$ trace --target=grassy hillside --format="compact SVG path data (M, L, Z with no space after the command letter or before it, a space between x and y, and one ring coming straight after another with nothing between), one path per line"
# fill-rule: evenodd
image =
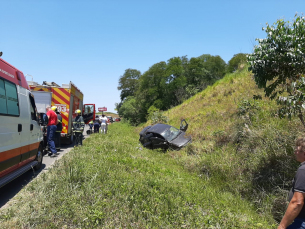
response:
M48 173L44 173L27 186L5 207L0 210L0 228L274 228L286 208L286 194L292 178L298 165L293 158L293 146L295 138L301 134L300 122L296 119L290 120L276 118L276 104L265 99L257 101L252 100L253 94L263 94L256 87L249 72L244 70L227 76L223 79L179 106L164 113L170 118L170 124L178 127L181 118L185 118L189 124L188 134L192 135L193 143L181 151L170 151L166 153L156 150L143 149L138 142L138 134L141 128L135 128L123 123L115 123L109 126L109 135L94 134L85 140L83 146L74 149L63 157Z
M267 228L271 228L273 220L268 216L260 216L250 202L244 200L238 195L234 195L212 184L207 177L188 172L170 154L144 149L138 143L138 133L131 127L123 123L115 123L109 127L109 135L93 134L90 138L85 140L83 147L79 147L67 154L47 173L42 174L24 189L5 207L0 210L0 222L1 228Z
M168 152L181 163L188 171L195 172L210 179L213 183L225 191L229 191L251 201L261 215L270 214L276 221L280 220L286 208L286 200L288 191L298 165L295 161L293 151L295 139L303 134L304 130L298 118L290 120L277 118L277 107L276 103L265 98L262 90L258 89L250 73L245 69L227 76L201 93L196 95L181 105L164 113L170 118L170 124L178 127L181 119L185 118L189 124L188 132L193 138L193 143L180 152ZM254 100L252 95L260 95L263 100Z
M111 116L116 118L120 116L119 115L115 113L109 112L103 112L106 116ZM102 112L98 112L97 111L96 115L102 115Z

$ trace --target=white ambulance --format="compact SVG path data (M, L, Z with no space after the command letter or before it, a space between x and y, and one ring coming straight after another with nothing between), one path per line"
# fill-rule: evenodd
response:
M43 150L43 137L38 118L35 102L23 73L11 65L0 58L0 187L1 187L32 168L38 170L42 166Z

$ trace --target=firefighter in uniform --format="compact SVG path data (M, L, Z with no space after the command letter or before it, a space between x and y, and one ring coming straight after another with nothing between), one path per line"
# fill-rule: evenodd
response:
M61 140L62 124L62 115L61 117L60 112L57 111L57 107L55 106L54 105L51 109L57 114L58 123L57 125L57 129L55 135L55 146L57 151L59 151L61 146Z
M83 133L84 127L85 125L83 117L81 116L81 112L79 109L74 112L77 114L73 122L73 127L72 129L74 133L74 137L75 141L77 139L80 141L75 143L78 145L78 144L82 145Z

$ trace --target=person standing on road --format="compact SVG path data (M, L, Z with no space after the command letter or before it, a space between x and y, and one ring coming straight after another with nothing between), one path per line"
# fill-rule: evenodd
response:
M108 122L107 124L108 120L107 118L103 113L101 118L100 116L101 128L101 133L107 134L107 132Z
M46 109L46 114L48 118L47 131L47 139L49 148L51 152L51 153L47 154L51 157L55 157L58 154L56 150L54 140L57 127L56 126L58 123L58 121L56 113L52 110L50 106L47 106Z
M282 219L277 229L297 229L305 228L305 208L304 204L305 196L305 136L297 139L294 153L297 161L301 163L297 171L294 179L292 185L292 189L290 190L288 199L290 201L285 214Z
M101 126L100 121L99 120L95 120L94 123L94 133L99 133L99 129Z
M85 126L84 120L82 116L81 117L81 112L78 108L75 112L77 115L74 120L73 123L73 131L75 135L76 138L80 140L80 142L76 142L76 144L78 144L82 145L83 135L84 126Z
M58 122L57 127L57 129L55 135L55 146L57 151L59 151L61 146L61 140L62 124L62 117L58 111L56 106L53 106L52 109L57 115Z

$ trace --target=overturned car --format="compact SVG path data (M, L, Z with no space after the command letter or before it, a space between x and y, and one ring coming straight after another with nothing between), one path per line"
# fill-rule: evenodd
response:
M139 134L140 136L139 140L143 146L150 149L154 149L158 148L166 150L169 149L175 150L179 150L191 142L191 137L186 137L185 134L186 129L187 130L188 126L187 122L183 119L181 122L180 126L180 130L170 125L164 124L156 124L152 126L148 126L143 129Z

